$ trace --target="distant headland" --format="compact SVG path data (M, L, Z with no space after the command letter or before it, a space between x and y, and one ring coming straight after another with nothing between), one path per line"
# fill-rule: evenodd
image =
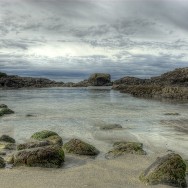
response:
M179 68L156 77L153 77L149 79L142 79L134 77L124 77L113 82L111 80L111 75L104 73L94 73L87 79L77 83L70 82L66 83L62 82L58 82L44 78L22 77L14 75L8 75L5 73L0 73L0 88L5 89L33 88L56 87L77 87L100 86L112 86L112 89L118 90L125 93L128 93L134 96L141 97L160 98L183 99L188 99L188 67L183 68Z

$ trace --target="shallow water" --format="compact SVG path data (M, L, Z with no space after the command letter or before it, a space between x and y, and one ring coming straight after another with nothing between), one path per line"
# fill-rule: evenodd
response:
M0 104L3 103L8 105L10 109L14 110L16 114L4 116L0 118L0 134L9 134L15 138L18 142L23 142L30 138L33 133L40 130L47 129L55 131L63 138L64 142L74 137L80 138L96 146L101 152L98 158L102 158L103 154L112 147L112 143L115 141L127 140L128 141L141 141L144 145L145 150L149 153L153 153L160 154L161 151L166 151L170 150L178 152L186 158L188 157L188 132L177 129L177 122L184 122L184 129L188 130L188 103L181 103L175 102L171 103L163 101L158 101L135 98L129 95L112 90L95 90L83 88L47 88L43 89L4 90L0 90ZM110 123L122 124L123 129L117 130L104 131L100 130L100 125L107 124ZM170 112L176 112L181 115L176 116L168 116L163 114ZM31 117L27 117L26 114L31 114Z

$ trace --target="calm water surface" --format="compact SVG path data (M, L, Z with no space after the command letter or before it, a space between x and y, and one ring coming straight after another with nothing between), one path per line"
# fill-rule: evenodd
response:
M134 98L126 94L123 94L113 90L92 90L84 88L75 88L71 89L63 88L47 88L43 89L8 90L0 90L0 102L8 105L11 109L15 111L15 114L6 116L0 118L0 134L9 134L15 138L18 142L23 142L30 138L30 137L34 132L46 129L55 131L63 138L64 142L68 141L71 138L80 138L94 145L101 150L101 156L111 147L113 142L122 140L133 141L141 141L148 153L172 150L188 157L188 132L186 132L188 128L188 103L173 103ZM115 123L123 125L123 130L100 131L100 125ZM170 112L176 112L180 114L179 116L168 116L163 114ZM27 117L27 114L32 114L32 117ZM180 130L183 123L183 128L184 131Z

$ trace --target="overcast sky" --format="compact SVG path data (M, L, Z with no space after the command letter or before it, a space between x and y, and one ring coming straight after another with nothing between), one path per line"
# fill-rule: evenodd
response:
M188 67L188 0L82 0L0 0L0 71L15 74L29 76L45 76L53 79L70 80L75 81L85 79L90 73L99 72L106 72L111 74L113 79L115 79L125 76L150 77L160 74L178 67Z

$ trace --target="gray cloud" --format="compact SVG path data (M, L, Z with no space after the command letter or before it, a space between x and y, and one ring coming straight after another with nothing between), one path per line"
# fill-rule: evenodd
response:
M156 1L146 0L123 0L111 1L73 0L69 1L65 0L1 0L0 3L0 70L12 73L17 73L21 75L45 75L49 77L62 76L79 79L85 78L89 74L93 72L107 72L111 73L114 79L122 76L129 75L144 77L154 76L177 67L188 66L188 24L187 20L188 14L188 2L184 0L160 0Z

